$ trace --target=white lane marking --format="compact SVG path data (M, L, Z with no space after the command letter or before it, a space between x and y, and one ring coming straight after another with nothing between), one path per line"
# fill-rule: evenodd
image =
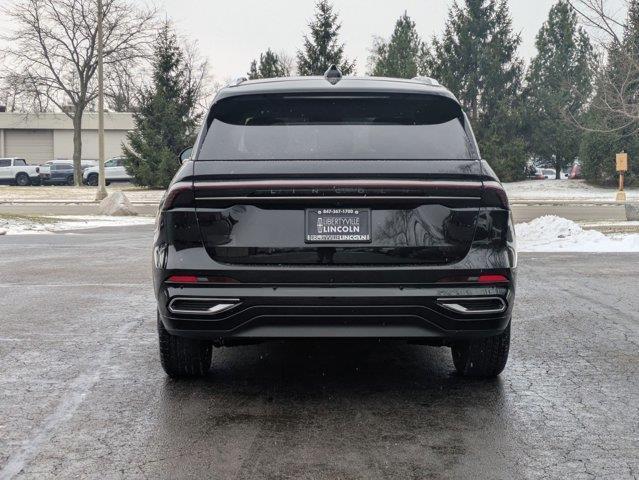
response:
M115 343L111 343L103 349L92 364L99 366L92 371L83 372L68 385L67 390L51 414L47 416L39 427L35 429L31 437L24 440L20 448L8 457L7 462L0 472L0 480L8 480L18 475L24 468L39 452L42 446L51 439L53 430L63 423L69 420L84 400L87 394L99 380L104 367L108 362ZM128 332L136 326L141 325L143 321L132 322L123 325L115 334L115 338L121 336Z

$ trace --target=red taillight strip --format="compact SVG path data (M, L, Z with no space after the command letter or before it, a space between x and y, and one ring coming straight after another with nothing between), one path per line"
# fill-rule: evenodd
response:
M503 283L508 283L509 281L507 277L503 275L497 274L489 274L487 275L480 275L478 278L478 283L484 284Z
M192 189L196 191L235 190L250 190L299 189L379 188L396 189L410 189L441 190L452 189L479 190L482 186L482 182L474 181L421 180L381 179L337 179L333 180L325 179L275 180L249 180L227 181L204 181L192 183L188 182L178 182L170 186L162 205L162 210L167 210L173 207L176 199L180 194Z
M343 179L330 180L326 179L278 180L254 180L194 182L194 190L218 189L222 190L235 189L244 189L249 190L256 189L333 188L354 188L358 187L371 188L412 188L435 189L478 189L482 188L482 182L472 181L409 180Z
M458 276L446 277L439 280L438 279L438 283L471 283L488 284L509 283L509 279L505 275L497 274L484 274L477 276Z
M171 275L167 280L168 282L175 283L198 283L198 277L194 275Z
M170 275L166 280L167 283L186 284L191 284L195 283L202 284L228 284L241 283L235 279L230 277L216 276L209 277L205 276L187 275Z

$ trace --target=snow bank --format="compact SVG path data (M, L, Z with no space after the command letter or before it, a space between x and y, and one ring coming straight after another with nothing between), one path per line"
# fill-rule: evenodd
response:
M38 218L20 217L0 217L0 229L5 230L7 235L20 234L43 234L103 227L132 226L153 224L155 220L151 217L117 217L95 216L70 216L42 217Z
M574 222L558 216L547 215L535 219L531 222L518 224L515 226L517 237L518 251L523 252L639 252L639 233L607 235L595 230L584 230Z

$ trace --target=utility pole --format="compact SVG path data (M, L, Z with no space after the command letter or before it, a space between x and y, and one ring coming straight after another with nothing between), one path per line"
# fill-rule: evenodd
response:
M98 190L96 194L96 200L100 201L107 196L104 164L105 160L104 129L104 83L103 60L103 15L102 0L97 0L98 16L97 46L98 58L98 149L99 167Z

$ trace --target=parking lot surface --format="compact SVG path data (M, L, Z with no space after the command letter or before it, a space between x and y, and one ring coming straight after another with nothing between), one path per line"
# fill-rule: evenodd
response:
M521 254L510 361L503 375L495 381L467 380L454 375L449 349L400 344L359 344L314 342L295 345L271 344L215 350L212 369L207 379L196 381L171 381L161 371L157 351L153 295L150 280L151 226L122 229L102 229L71 234L0 237L0 478L215 478L360 479L591 478L636 479L639 474L639 254Z

